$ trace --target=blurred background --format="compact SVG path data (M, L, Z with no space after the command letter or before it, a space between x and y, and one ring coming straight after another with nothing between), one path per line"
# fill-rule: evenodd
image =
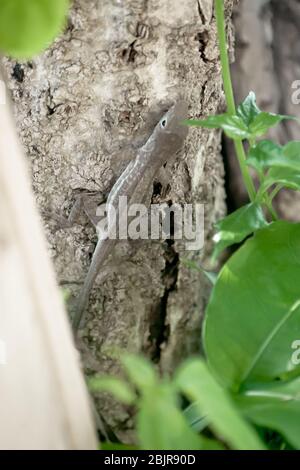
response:
M235 31L235 61L232 67L233 86L237 103L241 102L248 94L251 89L256 93L258 106L265 111L300 117L300 0L241 0L235 7L233 19ZM247 201L247 197L238 166L231 143L225 140L224 146L227 188L229 210L233 210L239 207ZM282 190L276 198L276 208L281 217L295 221L300 221L300 194L290 190ZM282 124L271 130L270 137L280 144L284 144L291 140L300 140L300 128L298 122L285 120Z

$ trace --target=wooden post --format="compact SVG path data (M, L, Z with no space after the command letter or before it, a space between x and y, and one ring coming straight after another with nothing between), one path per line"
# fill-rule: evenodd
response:
M80 370L78 355L74 346L61 295L56 284L52 267L47 253L46 244L31 189L25 161L18 140L9 106L2 101L0 105L0 396L0 449L95 449L97 444L91 416L88 396Z

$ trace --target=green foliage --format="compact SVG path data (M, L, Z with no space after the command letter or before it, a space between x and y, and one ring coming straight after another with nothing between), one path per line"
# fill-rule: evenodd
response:
M299 173L300 169L300 142L296 141L290 143L283 147L267 140L259 141L255 146L250 149L247 164L253 167L260 173L269 168L280 168L294 170Z
M192 126L210 128L220 128L225 132L227 136L235 140L246 139L250 141L263 135L271 128L275 126L285 119L296 119L291 116L278 115L261 111L256 104L256 98L254 93L250 92L246 98L239 106L235 114L231 114L227 113L214 116L210 116L202 120L187 120L186 123Z
M233 102L228 64L225 59L225 43L221 39L220 43L226 99L231 113L209 117L201 121L189 121L190 126L220 128L237 143L236 147L238 159L251 202L217 223L215 238L215 258L225 248L254 234L229 260L222 269L213 288L211 297L207 308L203 333L203 340L208 363L215 377L231 396L234 403L247 419L257 426L278 432L294 448L300 449L299 398L300 394L299 361L293 361L293 343L300 335L300 295L296 280L300 273L299 255L300 251L300 225L279 221L272 205L273 198L283 187L300 190L300 141L290 142L283 146L269 140L257 140L269 130L285 119L295 118L260 111L256 103L255 93L251 92L236 110ZM223 2L216 0L216 12L219 17L219 37L224 33ZM194 405L189 411L193 423L203 422L203 409L197 413ZM255 169L259 179L259 189L255 192L248 167ZM248 140L248 156L245 152L241 140ZM272 220L268 225L265 217L265 210L270 213Z
M246 139L250 137L249 133L248 128L240 117L236 115L222 114L223 115L210 116L205 119L201 120L185 120L186 124L191 125L198 127L213 128L221 128L225 132L228 137L235 139Z
M277 168L272 168L269 172L264 181L261 188L261 194L265 194L268 189L275 184L280 185L280 189L285 187L294 190L300 190L300 173L295 172L294 170Z
M295 190L300 190L300 141L292 141L283 146L277 144L269 140L256 141L261 136L272 127L285 119L294 119L291 117L262 112L257 106L254 92L250 93L238 107L235 115L224 114L216 116L211 116L201 121L190 120L186 122L190 125L212 128L222 128L226 134L235 140L247 139L249 143L249 150L246 160L246 166L241 168L248 181L252 177L247 170L247 166L255 169L259 178L260 186L254 197L248 205L242 207L216 224L214 259L227 247L233 244L239 243L256 231L265 227L267 223L264 213L266 209L270 214L273 221L278 218L272 205L272 201L276 194L284 187Z
M293 350L291 346L296 337L300 337L300 294L298 285L293 281L299 277L300 271L299 257L300 253L300 224L292 224L283 221L279 221L257 232L255 236L247 241L230 259L222 269L212 293L206 313L204 328L204 344L208 362L218 377L227 388L238 390L249 382L270 381L288 374L296 367L291 362Z
M223 249L233 244L239 243L255 231L268 225L265 219L263 211L261 207L258 203L250 203L247 205L242 207L217 223L216 226L217 231L214 237L215 244L214 257L215 259Z
M159 380L152 365L143 358L129 355L125 353L121 360L128 375L132 377L132 364L137 365L131 385L116 378L118 386L110 377L96 377L89 383L94 392L109 392L125 404L134 404L137 410L136 419L136 428L138 439L138 447L131 448L162 450L223 450L226 443L226 448L245 450L261 450L268 447L268 441L264 444L255 427L275 430L284 437L277 439L281 445L290 446L300 450L300 376L286 380L284 373L281 381L263 377L269 381L252 382L253 374L243 381L239 380L240 386L236 391L236 383L228 382L226 388L218 382L225 379L222 369L214 368L213 374L203 360L196 358L188 360L179 368L173 379ZM273 335L269 335L266 345L269 350L267 355L262 348L262 357L258 357L259 364L272 369L274 364L270 360L271 353L277 354L276 341L272 343ZM235 351L229 338L222 351L226 359ZM126 449L129 447L116 443L104 443L102 449ZM182 412L180 398L183 394L191 404ZM128 400L128 391L136 385L137 395ZM240 365L237 360L228 365L239 373ZM145 380L144 372L147 368L154 380ZM206 433L208 429L220 440L207 438ZM210 351L213 356L221 353L217 347L215 351ZM287 376L290 372L288 359L286 368ZM245 322L248 311L241 314ZM246 332L238 327L238 331ZM286 329L291 328L290 323ZM296 311L299 305L295 305Z
M3 53L19 59L28 59L40 52L49 45L62 30L65 23L67 13L69 5L69 0L0 0L0 49Z
M131 405L135 403L136 398L135 394L129 386L121 380L116 377L104 376L94 376L88 380L88 384L91 391L97 391L97 392L109 390L115 397L122 402L127 405Z
M215 441L199 435L189 425L187 419L181 411L178 390L174 383L166 380L160 381L156 375L154 367L143 358L127 354L124 354L121 361L132 383L139 393L133 398L130 386L125 382L115 378L107 377L94 377L89 383L92 391L108 391L125 404L134 404L137 408L136 425L139 448L144 449L162 450L166 449L171 450L198 450L221 449L222 445Z
M300 402L300 376L293 380L285 382L275 382L257 385L245 390L243 394L238 395L235 400L238 407L245 417L257 425L276 430L296 449L300 449Z
M242 418L227 392L218 384L205 363L198 359L192 359L183 365L178 372L175 381L181 392L187 396L199 409L200 415L207 415L212 429L234 449L248 450L257 449L261 450L265 448L254 430Z
M193 450L216 449L221 447L217 443L199 435L193 431L178 407L178 398L175 393L174 388L171 384L162 382L153 387L140 390L142 396L139 402L139 411L137 415L137 431L139 438L139 443L142 449L169 450L181 450L179 449Z

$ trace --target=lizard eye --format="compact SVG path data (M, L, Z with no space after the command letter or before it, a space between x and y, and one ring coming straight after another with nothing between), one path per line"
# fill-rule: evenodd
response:
M167 123L167 119L165 118L163 118L160 123L161 127L164 128L165 128Z

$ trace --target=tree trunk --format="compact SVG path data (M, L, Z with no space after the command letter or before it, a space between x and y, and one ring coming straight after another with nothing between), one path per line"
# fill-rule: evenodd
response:
M134 148L146 140L163 109L182 95L189 102L189 117L198 117L223 111L224 102L215 21L213 13L213 0L166 0L162 2L155 0L74 0L67 29L60 39L40 57L30 63L21 64L6 60L5 65L11 78L9 84L14 98L19 130L32 170L32 183L41 212L68 215L77 193L83 191L107 193L125 165L134 154ZM170 179L166 185L163 179L155 181L152 202L205 203L205 243L202 251L186 252L182 242L130 242L125 250L117 247L113 262L105 277L99 276L91 295L83 334L83 361L88 369L114 374L120 374L120 366L115 357L115 349L142 353L155 361L161 371L168 372L186 355L199 350L201 321L210 287L202 275L186 267L183 261L185 257L206 263L211 253L212 224L225 213L223 181L223 166L220 154L220 134L214 131L191 129L183 153L167 170ZM76 298L88 269L96 240L95 231L83 216L81 225L57 229L55 218L45 214L44 223L59 282ZM122 430L130 427L130 412L111 405L111 400L105 396L98 404L99 411L105 422L123 439ZM231 39L230 17L233 1L225 2ZM94 361L88 361L91 353Z

